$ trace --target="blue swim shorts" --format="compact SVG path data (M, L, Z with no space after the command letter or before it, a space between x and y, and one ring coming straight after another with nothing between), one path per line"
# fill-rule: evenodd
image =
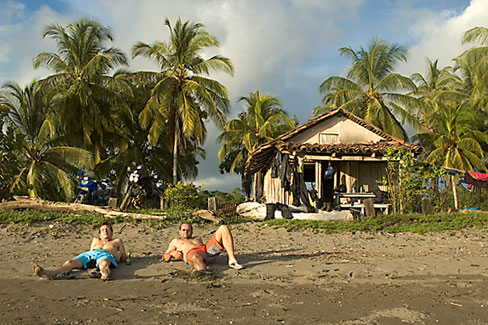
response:
M83 268L86 269L88 264L91 262L96 262L96 267L98 267L100 261L106 259L110 260L111 264L115 267L117 267L117 264L113 255L106 251L101 249L97 249L97 250L88 251L81 254L76 257L75 258L81 261L83 265Z

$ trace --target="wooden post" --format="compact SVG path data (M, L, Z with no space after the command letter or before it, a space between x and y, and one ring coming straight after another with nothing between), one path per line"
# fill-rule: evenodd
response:
M477 206L478 210L481 210L481 187L477 187L478 196L477 201Z
M208 210L215 212L217 211L217 204L216 197L209 197L208 200Z
M368 199L364 199L363 201L365 212L366 217L374 217L376 216L374 207L373 200L370 198L366 198Z
M108 203L109 206L113 208L116 208L117 206L117 198L109 198Z
M457 210L458 210L458 199L456 185L455 179L454 175L451 175L451 180L453 192L454 202L454 209Z
M322 192L322 169L322 163L320 162L315 162L315 183L316 189L318 193L318 197L321 198L323 197Z

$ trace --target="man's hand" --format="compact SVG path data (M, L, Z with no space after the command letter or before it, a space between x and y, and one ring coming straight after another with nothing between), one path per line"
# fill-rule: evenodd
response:
M176 250L172 250L172 251L167 252L163 254L162 259L163 260L166 262L168 262L171 260L171 256L172 257L178 260L183 260L183 253L180 251Z
M179 251L175 250L177 251L172 251L171 254L172 257L178 260L183 260L183 255L182 251Z

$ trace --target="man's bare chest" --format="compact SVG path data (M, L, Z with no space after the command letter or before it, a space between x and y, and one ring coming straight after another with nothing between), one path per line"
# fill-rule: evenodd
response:
M102 249L107 251L111 251L115 249L116 249L116 245L114 241L106 241L98 240L93 247L95 249Z

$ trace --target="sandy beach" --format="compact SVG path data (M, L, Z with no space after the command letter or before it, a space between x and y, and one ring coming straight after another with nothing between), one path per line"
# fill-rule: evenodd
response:
M0 288L0 323L5 324L86 324L90 323L191 324L421 324L485 324L488 320L488 253L487 232L482 230L466 230L422 235L407 233L393 234L366 232L327 234L320 231L277 229L262 223L232 225L238 259L246 268L239 271L227 268L227 255L220 256L210 267L215 275L214 279L201 280L190 278L190 267L182 262L161 263L161 254L177 233L177 224L158 231L144 224L114 224L114 237L122 238L133 257L131 265L123 265L112 271L111 281L105 282L89 278L86 270L74 271L75 278L67 280L48 280L35 277L31 271L34 261L47 268L56 266L88 249L93 236L97 236L97 230L90 227L58 223L45 223L29 226L14 224L0 225L0 257L1 265ZM215 225L196 225L194 233L208 240Z

